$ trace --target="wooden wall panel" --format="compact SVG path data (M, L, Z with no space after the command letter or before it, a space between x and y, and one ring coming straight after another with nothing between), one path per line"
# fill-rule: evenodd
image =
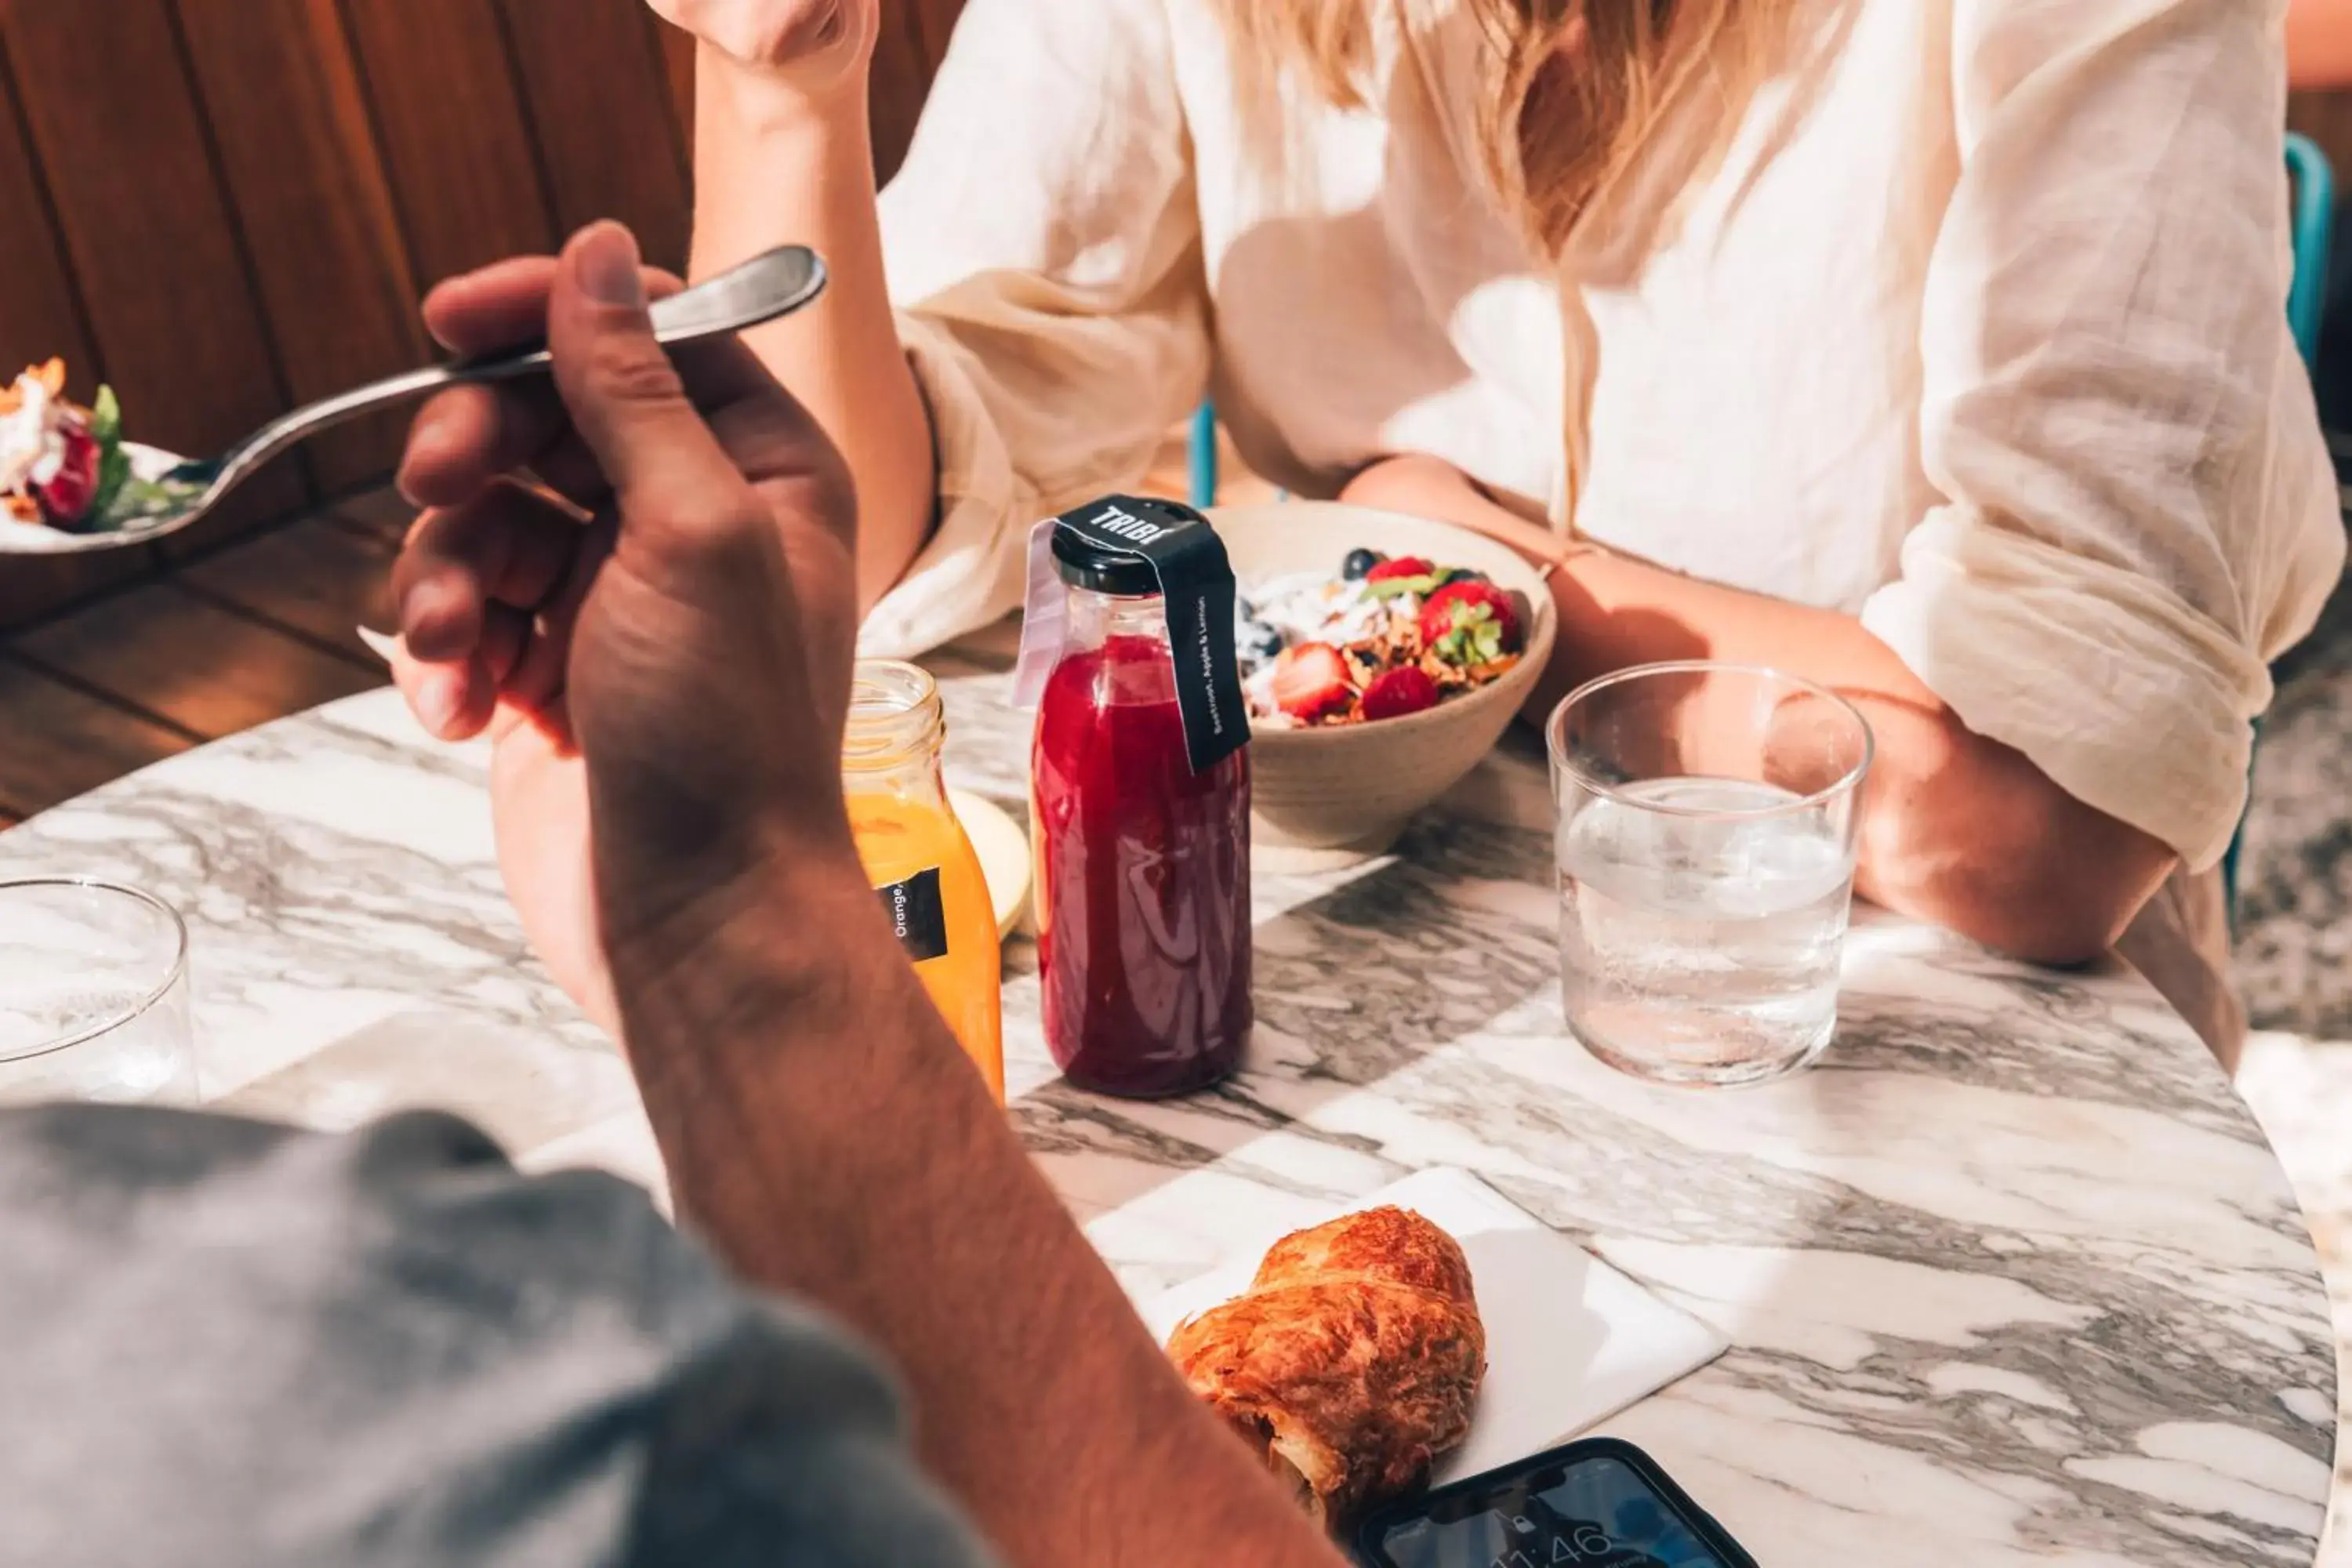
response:
M551 251L554 234L549 198L541 179L495 0L344 0L414 275L424 286L509 255Z
M47 195L26 140L22 106L5 47L0 47L0 213L7 214L7 265L5 284L0 284L0 383L13 378L21 366L58 353L66 357L79 379L96 380L103 376L70 282L65 252L49 214Z
M698 47L693 36L667 23L648 9L645 14L663 58L668 81L673 113L681 145L690 154L694 144L696 52Z
M688 227L687 161L677 132L667 63L648 44L644 0L501 0L538 147L542 156L559 235L566 235L600 217L618 219L634 229L648 259L677 271L685 266Z
M18 82L30 85L24 109L108 378L122 400L128 429L136 437L184 453L212 452L286 406L284 391L228 206L224 200L166 0L108 0L102 20L81 5L38 4L0 10L0 27ZM308 493L297 466L284 464L249 481L232 521L284 512Z
M2339 184L2352 181L2352 89L2302 90L2289 94L2288 128L2300 132L2320 145L2338 172Z
M886 184L905 157L936 62L926 58L915 19L913 0L886 0L870 76L869 121L877 180Z
M871 78L870 118L877 179L886 184L903 160L928 95L929 86L946 50L964 0L883 0L882 27Z
M415 311L417 300L345 31L334 0L177 0L190 57L289 394L301 403L415 366L430 353ZM405 417L394 415L320 437L308 447L315 473L331 492L379 477L394 461Z
M944 57L955 25L960 16L965 0L902 0L910 13L915 35L922 56L933 73Z
M12 380L21 367L58 353L67 358L76 376L77 390L86 395L104 375L73 290L61 240L50 221L45 191L23 130L22 105L5 48L0 48L0 212L9 213L9 269L0 283L0 384ZM0 626L10 624L79 593L135 574L148 565L146 551L100 558L10 558L0 562Z
M509 254L550 250L563 230L602 215L631 221L656 258L682 262L688 229L695 45L636 0L0 0L0 211L8 214L9 269L0 279L0 376L55 352L68 357L83 396L104 376L121 393L134 435L182 451L210 451L291 405L418 362L433 352L415 321L415 299L434 280ZM243 492L226 517L184 542L199 550L257 521L381 479L396 457L397 418L312 445ZM901 157L961 0L887 0L873 90L877 164L887 174ZM178 544L44 562L0 561L0 628L186 553Z

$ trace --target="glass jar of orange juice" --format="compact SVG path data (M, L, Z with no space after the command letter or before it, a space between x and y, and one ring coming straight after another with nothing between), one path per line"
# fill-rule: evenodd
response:
M945 730L941 700L932 676L914 665L896 661L863 660L856 664L844 745L843 777L851 824L865 869L880 896L926 990L999 1101L1003 1101L999 931L979 859L947 796L940 767Z

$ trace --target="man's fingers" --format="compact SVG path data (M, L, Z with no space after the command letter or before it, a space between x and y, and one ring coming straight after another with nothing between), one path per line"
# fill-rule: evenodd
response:
M597 455L572 431L570 416L552 384L535 381L453 388L429 402L416 417L399 477L401 491L419 506L452 506L469 499L499 474L527 471L584 510L598 510L611 491ZM546 334L549 299L562 265L556 258L524 258L505 261L449 280L435 289L425 301L425 320L437 339L462 355L487 353ZM671 358L688 401L705 413L777 394L772 382L745 345L730 340L692 344ZM639 268L647 300L656 301L683 289L682 280L658 268Z
M458 356L475 356L545 337L547 301L560 266L554 257L521 257L504 260L446 280L428 292L423 303L424 322L436 340ZM642 272L648 300L662 300L684 288L682 280L665 270L648 268Z
M571 426L569 415L551 383L454 387L426 405L413 428L397 481L403 496L420 507L450 507L467 502L502 477L525 476L589 514L600 509L611 491L597 458Z
M428 663L418 659L402 645L396 645L391 659L394 681L419 725L436 739L454 742L470 738L471 732L463 729L462 715L477 705L469 692L478 673L471 660Z
M394 683L421 726L437 739L453 742L469 740L481 733L504 705L535 717L560 699L560 679L549 689L535 689L532 662L542 656L543 638L535 637L532 612L494 604L485 611L480 642L466 658L446 663L418 660L402 643L392 643L389 656ZM562 649L553 655L560 667Z
M570 419L553 386L542 380L461 386L442 393L425 405L413 425L397 482L404 495L419 506L451 506L466 500L500 474L528 469L586 510L595 509L606 489L593 459L565 439ZM436 338L463 358L487 353L545 337L547 301L559 265L554 258L512 258L448 280L426 296L424 317ZM658 269L645 268L642 279L649 299L663 299L685 287L680 279Z
M512 258L444 280L427 293L421 307L425 326L437 342L457 354L468 356L543 336L545 301L555 273L555 258L542 255Z
M588 527L566 580L534 616L531 634L518 663L503 679L506 701L538 714L559 712L567 674L572 632L583 600L612 545L614 527L610 520L599 520Z
M566 429L567 417L551 385L509 384L497 387L474 384L449 388L426 403L414 420L396 480L401 494L419 507L448 507L471 500L500 475L526 468Z
M457 506L428 512L415 524L394 572L393 586L401 636L411 656L425 663L450 663L470 658L480 651L486 618L493 604L530 610L547 599L565 578L580 543L583 526L546 500L504 482Z
M740 521L757 507L744 479L691 402L678 372L652 332L634 237L620 225L601 222L575 236L564 251L549 308L549 339L554 353L557 384L576 428L610 480L622 516L634 527L672 521L698 529Z

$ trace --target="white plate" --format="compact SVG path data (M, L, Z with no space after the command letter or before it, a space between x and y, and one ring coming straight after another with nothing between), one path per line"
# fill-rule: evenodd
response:
M1392 1205L1419 1214L1455 1237L1468 1261L1487 1342L1488 1364L1468 1438L1437 1469L1436 1483L1478 1474L1552 1447L1721 1355L1729 1342L1716 1331L1556 1233L1466 1172L1440 1168L1408 1177L1327 1217ZM1146 1321L1163 1344L1181 1321L1246 1290L1266 1247L1293 1227L1283 1226L1241 1251L1229 1264L1155 1298L1141 1308Z
M141 542L158 532L163 519L140 519L121 529L77 533L0 517L0 553L74 553L123 547ZM184 461L178 455L135 443L124 442L121 448L130 458L134 476L151 481L161 478Z
M1009 934L1018 923L1027 903L1032 878L1032 862L1025 832L1007 813L984 797L961 791L950 791L950 805L973 846L987 885L1001 939Z

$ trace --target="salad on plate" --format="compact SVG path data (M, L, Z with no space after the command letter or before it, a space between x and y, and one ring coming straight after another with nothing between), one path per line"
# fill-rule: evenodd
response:
M170 515L198 488L171 477L179 461L170 454L123 440L119 405L110 388L101 386L87 407L68 397L65 363L55 358L0 387L0 550L39 550L74 547L77 538L131 531L143 521Z
M100 387L91 406L78 405L65 396L66 369L63 360L52 359L44 365L29 368L0 394L0 507L11 521L79 532L101 525L132 479L131 459L121 442L120 410L110 388Z
M1391 558L1360 548L1349 553L1336 577L1314 572L1286 576L1246 586L1237 605L1236 632L1244 688L1254 721L1271 728L1329 727L1404 717L1489 684L1515 667L1525 651L1529 606L1481 574L1414 556Z

